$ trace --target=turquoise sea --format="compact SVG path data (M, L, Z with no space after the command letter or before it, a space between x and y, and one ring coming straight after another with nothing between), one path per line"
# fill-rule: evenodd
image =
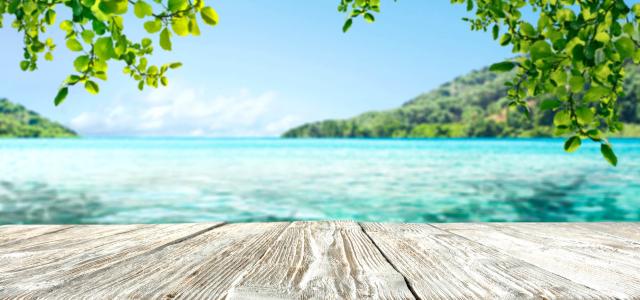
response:
M464 139L392 140L271 139L83 138L58 140L38 139L0 139L0 224L27 223L159 223L166 222L306 220L329 219L353 219L362 221L415 222L518 221L597 221L640 220L640 139L612 140L620 161L617 168L611 167L601 158L596 144L587 141L577 153L567 154L562 149L562 139Z

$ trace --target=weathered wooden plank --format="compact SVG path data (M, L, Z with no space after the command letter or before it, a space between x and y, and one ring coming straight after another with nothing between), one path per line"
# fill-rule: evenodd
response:
M35 237L40 235L54 233L61 230L64 230L72 226L68 225L4 225L0 227L0 248L7 243L15 243L15 242Z
M65 229L48 234L40 235L28 239L24 239L6 243L0 247L0 284L5 283L6 279L3 275L17 276L21 275L28 277L32 274L39 275L52 270L49 266L63 265L71 267L72 264L66 264L67 259L72 263L86 252L91 253L94 249L99 250L109 245L132 237L122 234L136 229L143 229L141 233L148 232L148 228L156 227L152 225L136 225L106 226L90 225L88 226L71 226Z
M402 276L398 274L364 233L359 225L353 222L295 222L282 235L269 250L233 287L229 295L230 299L385 299L409 299L413 297Z
M5 225L0 227L0 298L205 298L412 298L412 292L422 298L605 298L609 296L624 298L640 298L640 223L432 224L362 224L366 232L355 222L297 222L290 225L286 223L258 223L232 224L214 228L217 224L61 226Z
M427 224L382 224L364 223L363 228L399 272L403 274L416 294L423 299L491 299L536 298L540 299L565 298L607 298L603 294L523 261L501 253L495 250L462 237L436 228Z
M151 225L88 225L84 226L66 226L61 229L23 239L16 239L12 241L8 241L0 246L0 254L45 251L52 251L60 249L67 249L90 242L99 238L102 239L113 235L117 235L140 229ZM0 270L9 266L1 264L1 256L0 259Z
M532 224L520 223L500 224L436 224L437 227L462 236L482 244L495 248L504 253L523 260L544 269L612 296L623 298L633 298L640 297L640 265L637 260L637 245L625 244L624 240L594 231L576 229L567 224L544 224L540 223Z
M583 228L608 234L632 240L640 244L640 223L636 222L627 222L613 223L609 222L605 223L601 223L567 223L576 227Z
M67 267L85 263L84 259L90 254L95 255L106 255L119 256L119 251L132 250L141 251L168 243L211 227L214 227L220 223L205 224L119 225L115 226L107 225L89 225L75 226L53 233L22 240L15 243L7 243L0 248L0 271L17 276L16 272L28 276L32 274L40 275L44 272L55 270L53 267L60 265Z
M494 223L493 226L507 230L515 229L527 235L530 240L534 240L543 241L547 247L561 248L586 255L593 256L613 261L622 267L629 267L637 270L640 266L640 242L593 229L585 223L518 223L514 224L506 223ZM605 227L612 232L619 226L611 224ZM640 276L640 270L636 273Z
M257 262L287 226L289 223L245 223L224 225L179 243L165 247L152 253L140 255L82 276L63 284L32 295L48 298L70 299L89 295L98 299L131 298L156 299L161 298L219 299L225 297L232 284L244 271L247 266Z
M26 240L20 243L7 246L9 252L0 251L0 298L9 298L34 295L44 290L50 290L83 276L113 265L136 256L152 252L182 240L209 230L220 223L200 224L144 225L111 226L105 231L103 226L79 226ZM95 229L102 234L99 236L94 233ZM110 229L113 234L107 234ZM49 243L53 247L46 247ZM65 247L66 242L69 246Z

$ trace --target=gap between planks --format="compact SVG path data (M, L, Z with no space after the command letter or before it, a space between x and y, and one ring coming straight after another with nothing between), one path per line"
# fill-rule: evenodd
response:
M384 258L391 267L399 274L403 277L406 285L413 296L416 300L421 300L421 298L418 294L413 286L409 280L398 268L390 259L379 246L374 240L363 226L361 222L356 223L358 224L358 225L361 229L363 233L367 236L369 240L378 251Z

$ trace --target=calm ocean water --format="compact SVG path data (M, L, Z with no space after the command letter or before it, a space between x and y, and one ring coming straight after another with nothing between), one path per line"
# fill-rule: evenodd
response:
M225 221L258 221L316 219L352 219L364 221L425 222L484 221L567 221L640 220L640 140L614 140L614 146L620 159L618 168L609 167L600 156L598 146L588 141L577 153L567 154L562 151L562 141L549 139L515 140L438 139L434 140L294 140L272 139L100 139L86 138L65 140L0 140L0 224L19 223L136 223Z

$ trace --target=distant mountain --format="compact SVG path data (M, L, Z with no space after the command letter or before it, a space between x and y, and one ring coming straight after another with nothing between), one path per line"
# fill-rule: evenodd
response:
M6 99L0 99L0 137L74 137L78 135L74 132L58 123L49 120L32 111L26 109L24 106L10 102Z
M534 111L532 121L528 120L522 113L507 109L508 101L504 83L513 77L513 73L493 73L486 68L457 78L450 82L444 84L432 91L415 97L398 108L384 111L367 112L349 119L339 120L328 120L310 123L291 129L283 134L284 137L455 137L518 137L551 136L552 115L550 112ZM630 65L627 68L627 78L625 84L626 95L619 100L621 107L621 121L625 123L624 136L640 136L640 106L637 99L640 94L640 66ZM535 102L545 99L542 97Z

